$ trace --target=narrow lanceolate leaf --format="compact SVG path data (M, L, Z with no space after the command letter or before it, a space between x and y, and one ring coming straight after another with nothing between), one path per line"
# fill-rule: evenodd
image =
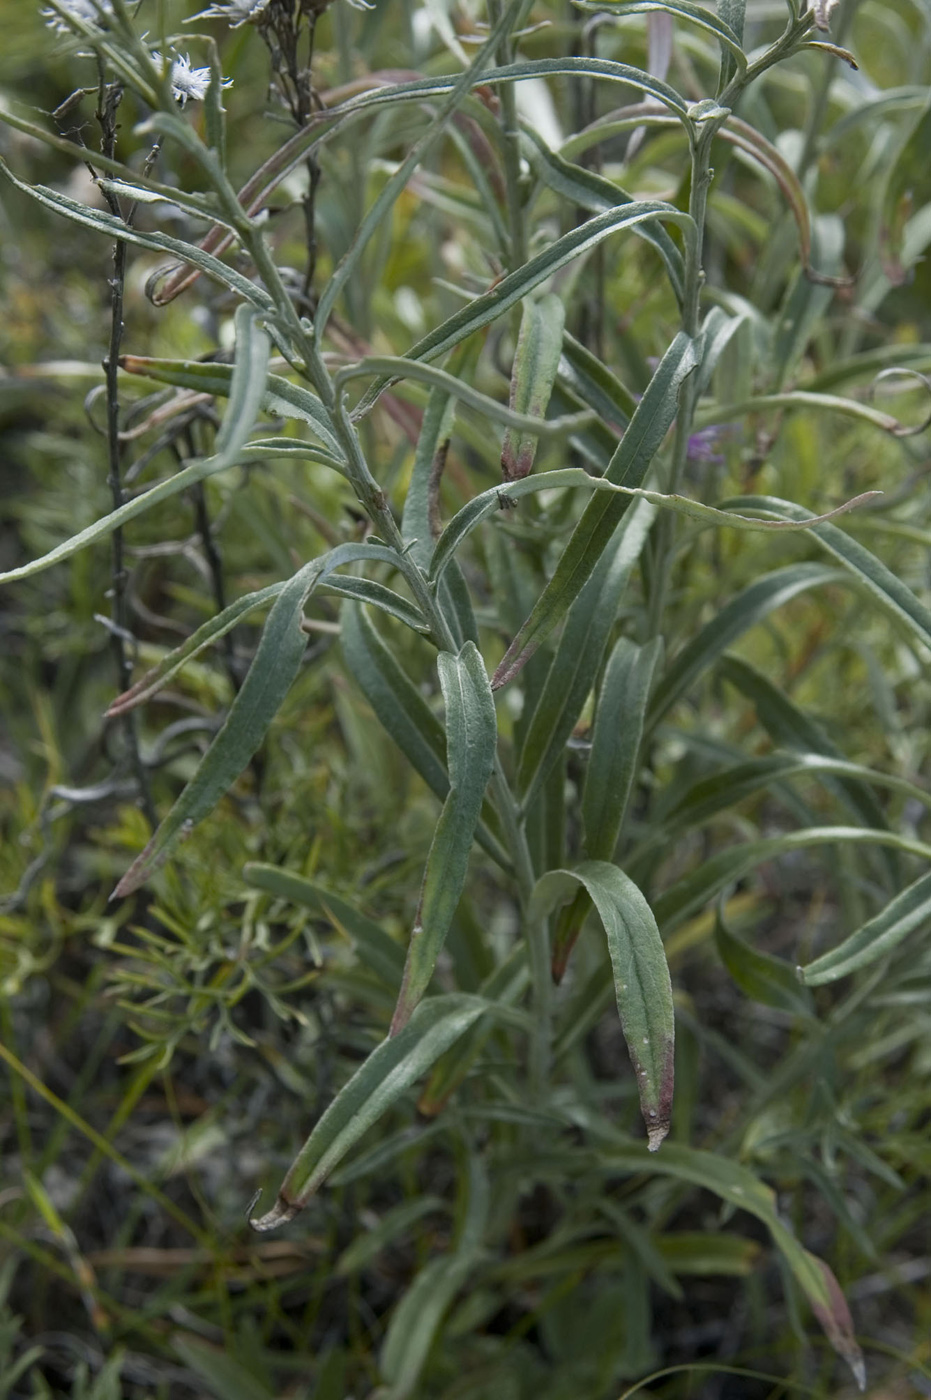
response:
M717 13L720 20L729 27L739 44L743 45L745 17L746 0L717 0ZM722 46L721 66L718 90L720 94L737 72L735 57L726 47Z
M775 1194L763 1181L746 1167L719 1154L670 1143L658 1159L650 1159L636 1146L605 1149L600 1155L608 1170L646 1171L682 1180L711 1191L737 1209L749 1211L765 1225L796 1280L809 1300L831 1343L850 1366L862 1389L865 1377L862 1355L855 1339L851 1317L837 1281L827 1264L804 1247L778 1212Z
M457 656L445 652L439 653L438 666L446 709L448 792L428 855L418 911L410 941L401 991L392 1021L391 1034L395 1035L404 1027L427 988L465 884L468 861L496 751L497 731L495 708L482 658L473 642L467 642Z
M236 464L240 459L261 407L264 395L270 349L270 338L256 323L257 312L250 306L239 306L236 315L236 358L229 385L229 404L216 440L214 455L191 465L107 515L38 559L0 576L0 581L10 581L31 576L77 553L85 546L112 533L161 502L197 483Z
M919 928L927 929L931 923L931 873L924 875L894 898L879 914L864 924L835 948L803 967L800 972L806 984L813 986L829 983L863 968L884 957Z
M838 826L803 828L783 835L739 844L719 852L654 900L654 910L659 926L668 931L697 911L728 885L740 879L757 866L794 850L805 850L822 845L854 846L873 845L890 848L931 860L931 846L884 829Z
M844 579L843 571L814 563L802 563L777 570L754 581L718 613L674 658L657 688L650 708L649 723L653 726L685 694L698 678L734 640L769 614L806 590Z
M844 762L844 754L819 724L802 710L764 675L743 659L734 655L724 655L719 666L719 673L734 685L754 706L758 721L775 744L809 758L814 755ZM861 775L839 773L836 779L826 775L825 785L838 796L863 824L875 827L888 826L888 821L869 784L875 783L905 791L902 779L865 769ZM928 800L908 783L909 795L923 801Z
M444 801L450 788L445 762L445 743L442 725L420 692L401 667L381 638L362 607L350 602L341 611L341 649L348 668L384 728L437 797Z
M509 682L563 618L585 584L630 502L621 497L614 498L606 494L595 496L586 507L547 586L509 648L492 679L493 690ZM653 458L675 416L681 384L699 363L696 348L692 339L680 331L662 359L604 475L608 483L639 488Z
M746 71L747 61L737 36L724 15L716 16L708 10L690 0L624 0L620 3L608 3L604 0L574 0L579 9L615 14L662 13L687 20L704 29L718 39L724 57L730 60L729 68L740 73Z
M521 133L522 150L532 170L541 182L577 207L596 214L632 201L632 196L611 180L568 160L551 150L539 133L526 125ZM678 302L682 300L684 271L682 255L672 238L659 223L648 222L634 226L634 230L643 240L652 244L661 256Z
M680 226L686 239L693 240L695 236L694 221L673 205L660 201L637 201L606 212L591 219L554 241L551 245L452 316L411 347L405 358L428 361L436 359L476 332L500 317L566 264L591 251L612 234L647 221L663 220ZM391 380L387 377L376 382L363 397L356 412L370 407Z
M33 186L16 178L0 157L0 173L18 189L48 209L110 238L151 250L169 252L236 292L254 307L267 311L273 308L272 298L248 278L196 246L159 232L144 232L132 227L116 216L94 208L57 191L41 186Z
M637 398L595 355L567 332L563 338L563 358L560 364L559 382L598 412L601 418L618 430L624 430L636 410Z
M931 612L908 587L872 553L838 527L828 522L811 524L811 533L821 546L843 566L881 607L903 625L926 646L931 646ZM723 508L737 507L766 510L785 519L797 521L812 519L803 507L774 497L755 496L738 498L723 503Z
M741 801L769 787L795 777L815 777L847 796L835 779L849 783L856 800L848 803L864 825L883 827L889 826L882 808L870 791L869 782L901 792L926 807L931 805L931 794L904 780L861 765L819 754L776 752L725 767L691 785L663 818L656 840L664 841L686 829L700 826L722 811L728 811ZM871 806L867 814L865 801L859 800L861 792L870 796Z
M412 1281L393 1313L381 1355L380 1373L391 1389L382 1393L394 1400L406 1400L414 1394L444 1315L478 1262L478 1252L471 1249L463 1249L451 1255L442 1255L429 1261Z
M719 904L715 928L715 942L719 957L736 984L751 999L760 1003L792 1014L811 1015L812 1008L810 996L800 984L795 968L784 960L757 949L730 929Z
M200 627L178 647L169 652L164 658L110 704L106 712L107 719L117 717L147 702L177 675L189 661L224 636L252 611L276 599L285 586L283 581L242 597Z
M253 1228L264 1233L294 1218L360 1138L437 1060L490 1007L481 998L459 994L430 998L419 1005L403 1030L382 1042L368 1057L323 1114L286 1175L272 1210L250 1222Z
M320 580L341 565L369 558L397 565L397 555L382 546L343 545L298 571L282 589L269 614L253 663L224 723L187 786L146 847L117 885L113 897L124 897L140 887L166 859L177 840L212 809L237 778L257 750L299 670L307 641L301 627L304 604Z
M585 849L593 860L609 860L614 855L635 774L649 695L662 654L662 639L657 639L641 647L622 637L615 647L608 664L598 700L592 744L582 796L582 813Z
M525 302L511 378L509 406L511 411L543 420L546 412L561 356L565 314L562 300L554 294L547 294L537 300L530 299ZM526 477L532 469L539 435L509 427L505 433L501 458L502 471L506 480L511 481Z
M604 650L617 614L617 608L632 567L640 555L656 511L647 502L638 502L622 523L571 609L521 747L517 782L526 809L564 749L581 714L600 667ZM607 858L601 851L597 858Z
M123 355L119 364L126 372L147 377L158 382L220 397L229 397L233 366L215 362L172 360L129 355ZM301 421L310 426L322 444L337 458L343 459L342 449L332 430L331 421L320 399L307 388L293 384L281 376L269 374L266 381L266 390L262 404L264 411L275 416Z
M535 886L530 916L544 917L553 907L570 896L574 882L582 885L591 897L605 930L614 976L616 996L623 1031L637 1079L641 1108L647 1130L649 1150L656 1151L668 1133L673 1095L674 1069L674 1013L671 984L664 949L653 913L639 888L616 866L604 861L585 861L573 871L551 871Z

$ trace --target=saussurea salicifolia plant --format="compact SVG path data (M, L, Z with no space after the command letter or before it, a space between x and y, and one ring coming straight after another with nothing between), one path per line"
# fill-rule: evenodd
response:
M650 1368L649 1324L634 1317L649 1280L674 1296L702 1263L662 1233L689 1188L702 1188L768 1230L792 1308L800 1292L863 1386L864 1364L841 1286L765 1182L767 1154L795 1150L777 1131L779 1102L818 1082L801 1156L854 1151L829 1064L867 998L907 984L916 934L931 918L930 850L902 815L929 802L908 775L853 761L793 696L771 652L745 653L747 635L776 628L812 598L826 598L811 649L839 615L853 648L856 618L883 618L922 666L931 643L931 612L913 589L857 537L854 520L879 517L875 493L787 473L810 497L784 500L768 463L797 423L847 424L904 453L915 429L846 387L863 377L917 375L927 346L865 345L863 326L893 282L853 276L838 215L813 211L820 123L835 102L852 134L876 91L843 86L856 63L829 29L849 22L834 0L745 15L745 0L578 0L571 12L526 0L399 7L412 53L434 25L445 47L424 73L415 58L353 69L351 32L390 24L386 0L369 13L320 0L219 0L187 19L168 6L112 0L48 0L45 16L91 78L56 110L57 131L10 110L3 121L90 168L96 200L29 182L4 161L6 184L115 248L103 403L112 510L1 581L10 587L109 539L113 574L109 623L123 691L110 708L139 805L156 816L138 728L140 709L261 612L262 635L215 736L112 895L122 924L143 887L160 888L177 845L230 793L253 780L271 727L306 662L316 606L336 602L343 673L432 796L434 816L412 922L402 944L312 867L253 862L236 872L268 920L313 911L320 984L367 1010L360 1063L334 1091L255 1231L292 1222L338 1170L365 1172L359 1141L421 1091L420 1110L447 1128L464 1164L447 1247L423 1263L391 1318L378 1367L392 1397L418 1394L439 1366L436 1394L486 1394L445 1373L430 1350L463 1289L475 1307L448 1345L497 1314L507 1280L538 1277L514 1236L520 1201L538 1188L551 1198L553 1227L535 1246L561 1276L553 1295L521 1304L536 1327L591 1270L622 1321L595 1346L592 1396ZM175 497L228 501L234 479L257 491L279 471L301 485L326 548L229 604L220 587L213 615L136 680L125 572L134 523ZM745 1071L755 1107L739 1134L700 1132L691 1086L681 1111L674 1100L677 1013L687 1084L703 1031L668 967L705 929L738 987L789 1045L771 1082ZM122 341L127 268L146 257L148 299L167 314L199 297L217 349L199 359L144 356ZM803 918L774 955L756 945L769 914L753 878L799 857L815 861L839 908L817 937ZM239 62L270 55L276 143L246 179L226 134L238 87L225 76L211 25ZM772 235L748 204L743 215L765 246L750 297L733 290L726 263L734 172L759 176L771 200ZM192 1022L161 1036L156 1022L174 952L162 939L157 973L122 983L154 1064L165 1066ZM447 222L449 246L400 286L380 287L379 271L422 207ZM608 1092L592 1068L591 1039L615 1000L631 1068ZM712 1231L697 1250L712 1272L749 1273L754 1240ZM800 72L813 86L804 125L778 142L772 112L797 93ZM831 308L863 295L864 317L806 360ZM302 211L304 265L287 265L278 230L290 200ZM523 1395L519 1323L509 1351L481 1353ZM911 224L885 251L907 271L921 232ZM315 980L272 993L306 1019ZM405 1130L372 1151L375 1173L412 1141ZM744 493L720 500L720 482L742 462ZM145 379L165 387L132 411L124 406ZM823 1169L825 1196L847 1226L849 1212ZM227 978L190 991L201 1013ZM713 723L723 690L740 721ZM565 93L575 94L571 135L560 129ZM230 960L249 990L249 951ZM125 941L111 946L127 968L138 951ZM96 102L97 142L82 112Z

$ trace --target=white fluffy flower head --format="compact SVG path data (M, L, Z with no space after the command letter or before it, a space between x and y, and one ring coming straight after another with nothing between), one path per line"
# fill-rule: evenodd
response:
M191 21L204 18L214 18L226 20L233 30L245 24L258 22L268 9L270 0L214 0L206 9L193 16Z
M111 0L60 0L60 8L70 17L91 24L101 24L113 15ZM65 18L54 9L46 8L40 12L47 25L58 33L67 35L74 32Z
M187 55L178 55L172 58L170 77L173 97L183 106L189 99L203 101L211 82L211 71L209 67L193 68ZM160 53L153 51L152 58L157 67L163 68L164 62ZM221 84L222 88L229 87L232 83L232 78L223 78Z

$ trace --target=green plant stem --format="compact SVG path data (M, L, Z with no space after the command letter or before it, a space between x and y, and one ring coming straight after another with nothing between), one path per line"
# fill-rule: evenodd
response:
M319 351L312 331L300 318L262 234L244 212L235 191L212 153L198 143L197 155L218 194L228 216L249 253L275 305L277 314L303 364L297 368L314 388L329 414L332 429L344 453L347 475L362 506L385 544L397 552L402 570L439 650L456 651L456 644L450 628L421 569L405 550L403 538L387 499L370 470L360 440L345 403L342 391L337 389ZM531 1057L534 1093L542 1097L548 1079L551 1054L551 981L546 920L527 932L533 976L535 1028ZM514 865L522 905L525 909L535 881L533 866L519 807L497 758L492 783L496 807L503 824ZM514 13L519 21L526 4Z
M519 268L527 259L527 247L520 187L521 160L519 123L517 113L515 85L507 83L499 90L502 119L503 151L507 197L511 261L511 271ZM498 63L503 66L510 64L513 58L513 47L509 33L505 34L498 45L496 55ZM503 0L489 0L489 18L493 28L501 22L504 10Z
M710 159L713 137L727 116L720 116L698 124L691 143L691 180L689 211L694 223L694 237L686 242L682 318L682 328L693 340L700 333L701 315L700 300L705 277L702 265L704 232L708 194L713 175ZM675 549L676 521L671 512L662 514L656 525L649 609L648 638L661 635L669 575ZM672 463L666 488L671 494L677 491L684 472L695 410L698 402L697 375L693 373L686 380L681 390Z

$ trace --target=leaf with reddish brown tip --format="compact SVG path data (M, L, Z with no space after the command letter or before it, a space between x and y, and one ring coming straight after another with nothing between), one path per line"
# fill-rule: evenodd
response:
M835 1351L847 1362L861 1391L866 1389L866 1370L862 1351L856 1339L853 1321L849 1307L836 1277L828 1264L817 1256L806 1251L807 1257L822 1274L828 1298L827 1304L813 1295L809 1295L813 1311Z
M653 913L639 888L616 866L605 861L586 861L573 870L552 870L536 884L528 918L541 918L572 895L573 882L582 885L590 896L605 930L614 976L618 1010L630 1057L636 1074L642 1114L647 1129L649 1150L656 1151L668 1133L674 1087L674 1012L671 983L665 953Z
M562 302L556 294L548 294L535 301L529 299L525 302L512 373L509 404L512 411L543 419L547 408L560 362L565 314ZM507 482L526 477L532 469L538 442L536 434L507 427L501 457L502 471Z

